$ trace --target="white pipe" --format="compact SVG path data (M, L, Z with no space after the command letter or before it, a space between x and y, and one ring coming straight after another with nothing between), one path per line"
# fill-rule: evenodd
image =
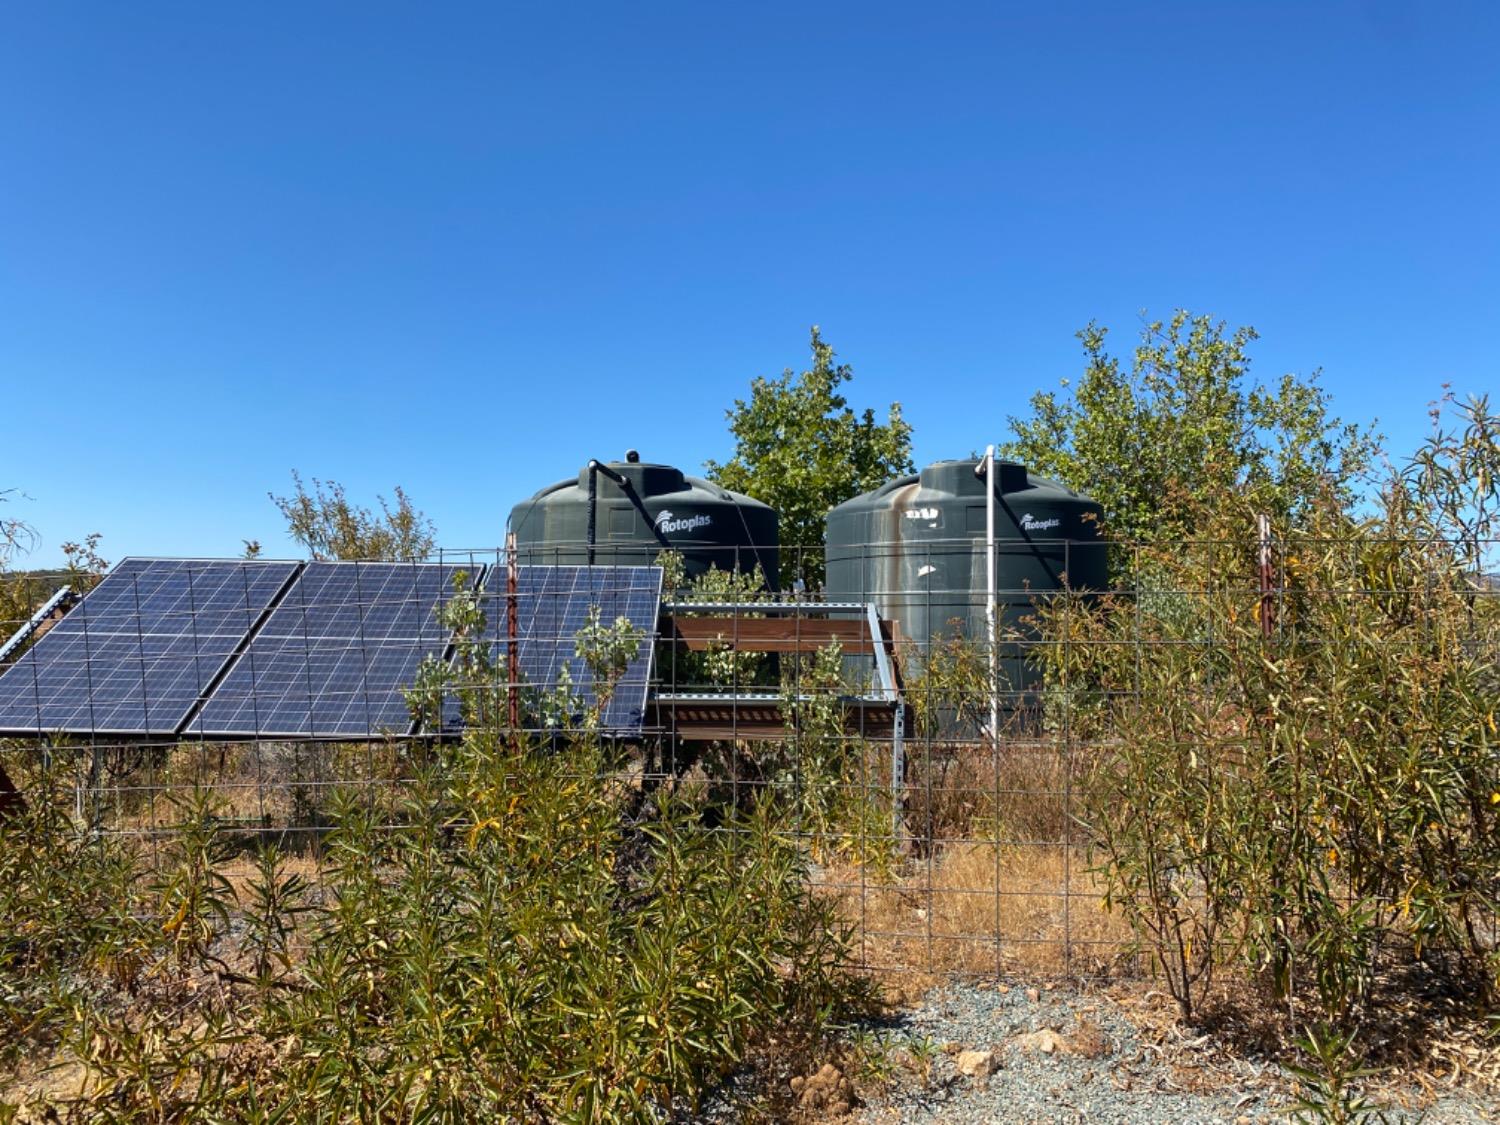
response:
M990 704L990 731L992 739L998 739L999 717L999 697L997 631L997 589L995 527L996 484L994 459L996 446L991 444L985 449L986 471L985 476L987 496L986 513L986 622L988 637L988 654L991 695Z

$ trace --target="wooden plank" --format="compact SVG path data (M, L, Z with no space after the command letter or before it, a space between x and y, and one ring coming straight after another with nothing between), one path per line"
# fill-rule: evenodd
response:
M842 652L850 654L872 654L874 650L866 623L858 620L832 620L821 618L755 618L718 616L692 617L673 615L662 619L662 636L683 645L691 651L705 651L726 646L740 652L778 652L785 653L814 652L827 647L833 640L838 642Z
M783 741L787 733L781 724L717 724L709 722L678 723L673 732L680 741L687 742L744 740L749 741Z
M790 735L780 705L761 702L734 704L690 701L656 703L653 725L664 727L682 741L706 741L711 740L782 741ZM843 728L847 735L883 738L891 736L894 724L894 709L876 704L862 709L846 708Z

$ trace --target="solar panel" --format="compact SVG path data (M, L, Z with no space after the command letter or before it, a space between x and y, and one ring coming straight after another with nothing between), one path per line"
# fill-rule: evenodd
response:
M412 728L404 690L414 685L424 657L445 658L453 639L436 612L452 595L456 565L366 562L275 563L256 560L126 560L0 677L0 734L194 735L211 738L365 738L407 734ZM558 724L577 726L601 702L576 638L595 606L604 627L623 616L646 635L599 714L601 729L618 733L641 729L661 594L661 571L653 567L525 566L518 570L518 653L521 676L533 689L552 689L566 668L577 702ZM488 619L483 641L502 670L506 648L506 570L494 565L486 574L480 601ZM450 690L442 714L443 732L461 729L458 701Z
M522 566L518 568L517 631L520 670L527 685L546 691L556 686L565 667L583 709L598 706L593 679L583 658L576 653L577 633L586 626L590 608L598 606L600 622L606 627L622 616L645 634L636 657L629 662L600 716L600 729L616 733L639 731L643 721L661 596L662 573L659 567L604 566ZM481 597L492 655L500 669L507 647L506 567L493 566L487 575ZM565 718L569 725L579 725L584 717L580 709Z
M167 736L177 731L265 610L296 573L299 564L248 560L130 559L124 560L70 612L0 676L0 733Z
M461 568L442 564L362 562L313 562L306 567L188 729L207 737L361 738L408 733L412 723L402 690L413 685L423 656L442 657L450 639L435 610L453 596L453 577Z

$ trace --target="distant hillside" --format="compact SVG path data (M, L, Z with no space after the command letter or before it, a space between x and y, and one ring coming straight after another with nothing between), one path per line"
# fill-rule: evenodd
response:
M4 577L5 582L17 584L26 590L30 598L39 602L61 587L70 583L74 577L71 572L64 568L49 569L19 570L12 571Z
M39 569L27 571L13 571L0 576L0 644L4 643L17 628L59 588L73 583L75 576L65 569Z

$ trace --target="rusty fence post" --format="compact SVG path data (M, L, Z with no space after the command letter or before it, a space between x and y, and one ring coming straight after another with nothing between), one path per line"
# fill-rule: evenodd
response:
M1272 543L1270 517L1265 514L1257 515L1259 580L1260 593L1259 618L1263 638L1269 640L1272 636L1274 628L1274 578L1272 564Z

